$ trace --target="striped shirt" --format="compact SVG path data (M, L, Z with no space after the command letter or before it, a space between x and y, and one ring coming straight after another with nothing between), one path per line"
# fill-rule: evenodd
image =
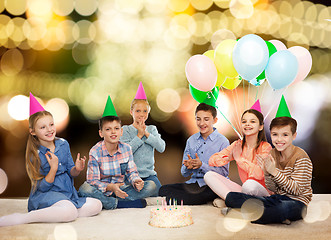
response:
M274 176L266 173L265 178L266 185L270 190L277 194L289 196L292 199L297 200L303 202L306 206L311 201L312 197L312 189L311 185L313 165L310 159L306 152L302 149L298 147L294 146L293 153L286 162L279 162L280 157L279 153L274 148L270 152L276 162L276 166L278 173Z
M110 155L103 140L94 145L89 152L89 157L87 173L87 182L92 185L96 187L107 196L111 196L112 192L106 190L109 183L123 183L127 179L132 185L136 179L140 179L136 166L133 160L133 157L130 145L120 142L118 144L118 150L114 155Z

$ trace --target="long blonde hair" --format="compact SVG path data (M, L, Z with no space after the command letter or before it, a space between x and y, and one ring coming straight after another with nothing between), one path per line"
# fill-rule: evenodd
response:
M30 133L29 134L27 142L26 151L25 162L27 173L31 181L32 188L33 192L36 188L36 186L38 181L44 178L44 176L40 172L41 161L39 157L38 151L40 144L39 139L35 136ZM53 117L51 113L47 111L39 111L41 112L37 112L29 117L29 129L30 129L34 130L36 122L41 118L45 116L49 116Z
M138 103L144 103L148 106L148 110L149 112L151 108L149 103L147 99L133 99L133 101L131 103L130 109L133 110L134 106Z

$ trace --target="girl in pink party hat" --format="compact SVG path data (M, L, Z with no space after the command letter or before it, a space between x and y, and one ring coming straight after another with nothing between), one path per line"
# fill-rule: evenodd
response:
M123 126L123 135L120 140L131 145L135 164L136 164L140 176L144 181L149 180L154 181L157 187L157 192L151 196L157 196L159 188L161 187L161 184L157 177L157 173L154 169L154 165L155 161L154 156L154 151L156 150L161 153L165 151L165 141L161 137L155 125L146 125L145 123L148 117L151 108L148 102L142 83L140 82L136 95L131 104L130 113L133 119L133 123L131 125L127 125Z
M241 121L241 126L243 134L243 140L238 140L234 142L228 147L210 157L209 162L209 166L223 166L229 163L230 161L235 160L238 168L239 176L242 182L242 186L221 175L211 171L205 174L204 179L207 184L220 198L225 199L229 192L243 192L251 195L262 196L268 196L269 193L265 185L264 174L255 156L258 154L263 156L268 154L272 147L266 140L264 129L264 118L260 107L259 100L251 108L247 110L242 114ZM218 204L214 202L214 206L218 206Z
M69 222L74 220L78 217L86 217L98 214L102 208L102 204L98 199L79 197L77 192L73 184L73 178L79 175L84 168L85 162L85 157L80 159L80 154L77 155L76 163L74 164L71 154L68 142L66 140L56 137L56 129L54 123L53 116L41 106L30 92L29 135L26 150L26 167L32 186L28 202L28 213L17 213L10 215L0 217L0 226L8 226L28 223L45 222Z

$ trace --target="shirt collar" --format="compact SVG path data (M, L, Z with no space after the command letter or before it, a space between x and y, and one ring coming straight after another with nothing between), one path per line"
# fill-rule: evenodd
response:
M209 138L212 142L213 141L215 140L217 136L216 136L218 132L217 131L215 127L213 127L213 132L208 136L206 140ZM199 140L199 138L203 139L203 138L200 132L199 133L198 135L197 133L196 140Z
M61 138L56 138L55 141L55 149L54 153L58 150L61 145L64 144L64 140ZM46 154L49 150L50 152L50 149L42 145L39 146L39 151L44 154Z
M111 156L106 147L104 140L103 140L101 145L102 153L103 156ZM121 154L122 152L122 145L123 145L119 140L118 144L118 148L116 152L115 151L114 155L118 153Z

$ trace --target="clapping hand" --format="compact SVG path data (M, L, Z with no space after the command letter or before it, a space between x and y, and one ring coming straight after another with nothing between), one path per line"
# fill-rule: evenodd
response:
M240 142L238 142L240 141L236 142L232 151L231 154L236 161L240 160L240 159L242 152L242 147Z
M269 156L266 159L265 157L264 166L266 171L270 174L274 176L277 174L276 163L274 159L271 155L267 155Z
M49 151L45 154L45 156L49 164L51 169L57 170L58 166L58 157L53 153Z
M138 192L139 192L143 189L144 185L144 181L141 179L139 179L135 181L134 184L135 187Z

